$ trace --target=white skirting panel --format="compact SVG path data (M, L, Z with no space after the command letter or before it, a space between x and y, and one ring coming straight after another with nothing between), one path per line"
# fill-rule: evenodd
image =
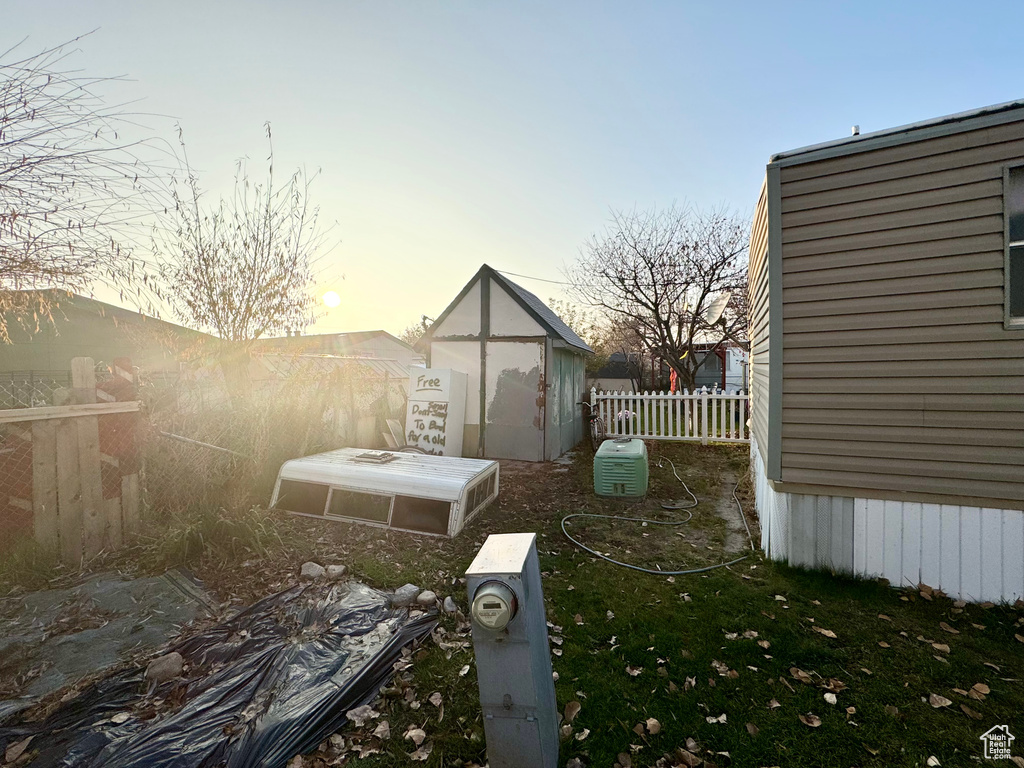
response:
M1024 511L991 508L775 492L766 477L756 441L751 439L751 461L757 509L762 531L762 547L769 557L802 566L827 568L869 577L881 576L900 587L924 583L964 600L1001 602L1024 599Z

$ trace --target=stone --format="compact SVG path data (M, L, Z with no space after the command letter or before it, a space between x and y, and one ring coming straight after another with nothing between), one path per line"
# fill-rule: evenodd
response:
M347 566L343 565L328 565L326 569L327 577L329 580L336 581L344 577L347 572Z
M450 596L446 596L443 602L443 611L447 614L453 614L458 611L458 607L454 600Z
M392 599L392 604L397 607L409 607L415 603L417 596L420 592L420 588L412 584L405 584L394 592Z
M429 607L433 606L437 598L436 594L433 591L427 590L422 591L415 600L417 604L422 607Z
M145 671L145 677L151 689L164 682L174 679L182 674L184 662L182 655L176 651L157 658L150 662Z
M300 577L303 580L316 580L325 578L327 574L326 570L323 566L311 561L305 563L301 566Z

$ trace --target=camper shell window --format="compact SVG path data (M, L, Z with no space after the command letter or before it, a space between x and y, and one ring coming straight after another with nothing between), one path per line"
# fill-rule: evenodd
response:
M331 492L330 504L327 513L332 516L358 519L372 522L387 523L391 506L392 497L387 495L379 495L345 489L333 488Z
M282 479L275 507L299 513L320 516L324 515L328 497L329 487L321 484Z
M1004 169L1004 219L1005 241L1005 328L1024 329L1024 165Z

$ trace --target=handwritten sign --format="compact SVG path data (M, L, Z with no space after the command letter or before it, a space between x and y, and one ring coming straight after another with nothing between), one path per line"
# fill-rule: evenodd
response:
M447 439L447 428L449 403L434 401L410 401L407 416L407 424L406 441L408 445L419 447L427 453L434 455L445 455L445 447Z

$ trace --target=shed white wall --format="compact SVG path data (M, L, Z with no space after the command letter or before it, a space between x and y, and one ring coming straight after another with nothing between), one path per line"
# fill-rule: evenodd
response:
M771 558L799 566L827 568L867 577L886 577L895 587L925 583L961 599L972 601L1013 601L1024 598L1024 512L1004 509L777 492L765 475L755 435L751 439L751 459L757 511L762 531L762 547Z
M480 287L479 282L475 282L466 295L451 311L441 324L434 328L433 336L450 336L479 335L481 329L480 324Z
M547 331L523 310L519 305L501 286L491 279L490 284L490 314L489 319L491 336L547 336ZM452 333L446 329L445 333Z

